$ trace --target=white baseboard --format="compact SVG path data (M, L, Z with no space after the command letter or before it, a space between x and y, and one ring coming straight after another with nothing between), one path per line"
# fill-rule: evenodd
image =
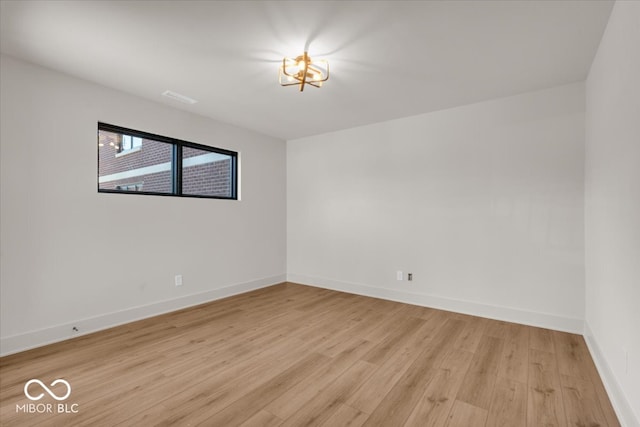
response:
M0 339L0 357L39 347L79 336L88 334L123 324L204 303L281 283L287 279L284 274L243 283L169 300L162 301L142 306L134 307L124 310L75 321L71 323L63 324ZM70 333L74 326L80 329L78 333Z
M622 425L630 427L640 426L640 418L636 415L618 381L612 370L606 360L588 323L584 321L584 337L599 374L602 380L608 395L619 419Z
M394 290L353 283L339 281L296 274L287 274L287 281L330 289L344 292L439 309L494 319L568 332L582 334L584 326L584 319L566 317L545 313L522 310L500 306L447 298L434 295Z

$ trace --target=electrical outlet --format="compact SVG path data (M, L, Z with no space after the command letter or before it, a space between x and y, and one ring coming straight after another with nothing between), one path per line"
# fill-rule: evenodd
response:
M183 280L182 275L176 275L175 278L175 286L178 287L183 285Z
M402 281L403 279L403 272L399 270L397 272L397 279L398 281Z
M413 275L412 273L408 273L407 278L408 281L412 281L413 279Z

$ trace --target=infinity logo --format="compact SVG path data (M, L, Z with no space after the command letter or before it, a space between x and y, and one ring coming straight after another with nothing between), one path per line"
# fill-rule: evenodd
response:
M37 383L52 397L56 400L61 401L66 399L70 396L71 392L71 387L69 383L65 380L61 379L57 379L50 384L51 388L60 383L66 385L67 391L65 395L61 397L58 396L41 381L38 379L31 379L25 384L24 388L24 392L25 396L31 400L36 401L41 399L44 395L44 392L34 397L29 394L28 389L29 385L33 383Z

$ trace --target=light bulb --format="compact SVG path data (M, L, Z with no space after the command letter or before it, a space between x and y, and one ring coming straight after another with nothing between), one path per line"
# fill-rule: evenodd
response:
M313 75L313 79L317 81L321 80L321 74L319 73L317 73Z
M101 147L102 147L105 145L102 143L97 144Z

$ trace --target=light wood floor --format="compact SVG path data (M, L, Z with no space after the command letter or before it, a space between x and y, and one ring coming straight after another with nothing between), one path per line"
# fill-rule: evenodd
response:
M5 426L22 425L145 426L157 425L256 426L464 426L555 426L574 427L619 426L618 422L581 336L298 285L283 284L138 322L0 359L0 425ZM38 402L30 402L23 393L25 383L35 377L48 385L59 377L71 383L72 392L65 405L77 404L77 414L16 413L16 406L31 403L59 403L47 394ZM35 383L28 388L32 396L45 391ZM66 390L62 384L51 389L61 396Z

